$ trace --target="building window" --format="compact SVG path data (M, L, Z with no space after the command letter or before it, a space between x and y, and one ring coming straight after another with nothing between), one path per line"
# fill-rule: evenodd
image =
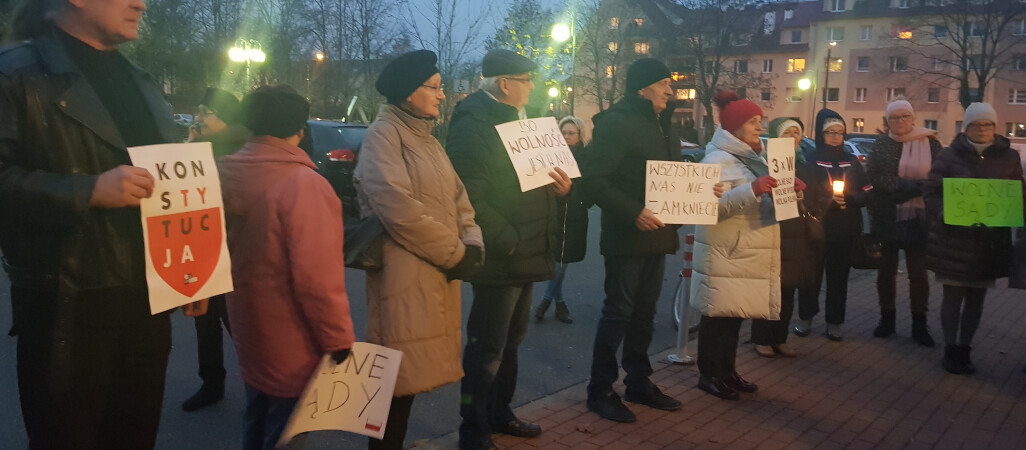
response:
M912 34L912 29L907 26L896 26L894 29L894 36L900 39L912 39L913 35Z
M905 88L887 88L886 93L886 102L890 102L898 97L904 97L905 93Z
M936 25L934 26L933 37L939 39L946 38L948 34L948 30L946 26Z
M854 103L864 103L866 100L867 92L867 88L856 88L855 90Z
M676 100L694 100L696 96L696 89L676 89Z
M1020 56L1016 58L1014 66L1015 70L1022 71L1026 71L1026 56Z
M738 60L734 62L734 73L748 73L748 61L744 60Z
M827 102L839 102L839 88L824 88L825 94L826 94Z
M890 70L893 72L902 72L906 71L908 67L907 58L899 56L895 56L890 58Z
M649 43L642 42L634 43L634 52L637 54L648 54L650 49Z
M1013 22L1013 35L1018 36L1026 36L1026 19L1020 19L1020 20Z
M835 41L839 42L844 40L844 27L829 27L826 34L827 36L827 41Z
M1026 124L1022 123L1006 123L1006 137L1015 137L1022 138L1026 137Z
M836 12L841 12L845 11L846 1L847 0L832 0L831 3L831 11Z
M791 59L788 59L788 68L787 73L797 73L804 72L805 68L805 59L801 58L795 58Z
M785 88L785 101L790 102L801 102L802 100L801 95L801 91L797 89L793 88Z
M643 26L644 22L643 18L635 18L634 21L635 25L639 27Z
M972 22L966 25L967 29L965 34L970 37L981 38L985 36L987 31L986 23L978 22Z
M931 70L935 72L943 72L946 68L944 60L937 58L932 59Z
M940 103L940 88L929 88L927 95L927 103Z
M614 66L610 65L606 66L606 78L612 78L612 77L614 73Z
M936 120L924 120L924 128L930 129L933 130L937 130L938 126L938 121Z
M1026 104L1026 88L1010 88L1009 91L1008 104Z
M762 72L765 73L772 73L773 71L773 60L769 59L763 61L763 67Z
M800 30L794 30L792 31L791 32L791 43L801 43L802 41L802 31Z
M908 8L909 6L909 0L897 0L897 7L900 8Z
M830 72L841 72L842 70L842 60L841 58L837 58L835 59L831 59L828 66Z
M865 122L863 118L854 118L853 121L853 132L855 132L859 133L864 132Z
M956 120L954 129L958 131L961 131L963 127L963 121L957 121Z
M609 42L608 47L609 51L613 53L616 53L618 50L618 43L616 42Z
M614 30L620 29L619 28L619 18L617 17L611 17L609 23L609 29Z
M983 58L982 55L970 55L963 59L963 66L967 70L978 70L982 65Z
M856 72L868 72L870 68L870 57L858 57L857 61L857 65Z
M771 90L769 89L763 88L761 91L761 101L766 102L772 101L771 100Z
M873 35L872 34L872 25L863 25L860 29L860 40L872 40Z

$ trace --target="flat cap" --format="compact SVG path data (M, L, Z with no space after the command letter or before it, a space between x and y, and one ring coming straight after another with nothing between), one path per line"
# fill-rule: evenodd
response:
M482 65L482 76L486 78L507 75L515 75L527 73L537 70L538 65L529 59L512 51L504 49L495 49L490 51L485 55Z

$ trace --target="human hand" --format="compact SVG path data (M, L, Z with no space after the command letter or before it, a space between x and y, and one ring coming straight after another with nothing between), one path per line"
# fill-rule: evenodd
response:
M203 299L198 301L184 305L181 307L183 314L187 317L198 317L206 314L208 309L209 299Z
M804 191L807 187L807 185L801 180L795 177L794 190L799 192Z
M636 219L636 226L641 231L655 231L666 226L660 219L655 216L655 213L645 207Z
M138 206L142 198L150 198L154 187L154 180L152 176L146 169L126 165L122 165L101 174L98 178L90 200L90 206L104 208L119 208L129 206Z
M777 181L771 176L767 175L757 178L752 184L752 189L755 196L758 197L764 194L770 193L773 188L777 187Z
M567 195L569 193L572 186L572 180L560 167L554 167L554 170L549 172L549 176L556 182L549 187L560 197Z
M835 193L832 198L833 201L838 204L838 205L842 210L846 209L846 202L843 194L839 193Z
M331 353L331 357L335 364L340 364L346 360L349 356L351 352L351 349L346 349L336 350Z
M718 198L722 198L722 197L724 193L724 185L721 181L720 183L716 183L713 187L713 191L714 195Z
M462 259L452 268L445 272L449 281L459 279L463 279L473 274L481 263L483 263L484 256L483 251L480 247L472 245L465 246L465 253Z

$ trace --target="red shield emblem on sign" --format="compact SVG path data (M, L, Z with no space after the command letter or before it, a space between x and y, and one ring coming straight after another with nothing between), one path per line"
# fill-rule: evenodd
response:
M223 240L221 222L221 213L219 208L207 209L147 218L150 258L156 271L165 282L176 291L188 297L195 295L209 280L219 260Z

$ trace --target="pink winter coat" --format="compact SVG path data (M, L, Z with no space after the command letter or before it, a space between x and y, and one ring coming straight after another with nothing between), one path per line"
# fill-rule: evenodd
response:
M355 339L344 280L342 215L340 202L328 182L315 171L315 165L301 149L275 136L251 137L240 151L223 159L220 168L235 291L227 294L227 305L232 324L232 333L244 382L256 389L272 396L290 398L299 397L323 354L351 347Z

